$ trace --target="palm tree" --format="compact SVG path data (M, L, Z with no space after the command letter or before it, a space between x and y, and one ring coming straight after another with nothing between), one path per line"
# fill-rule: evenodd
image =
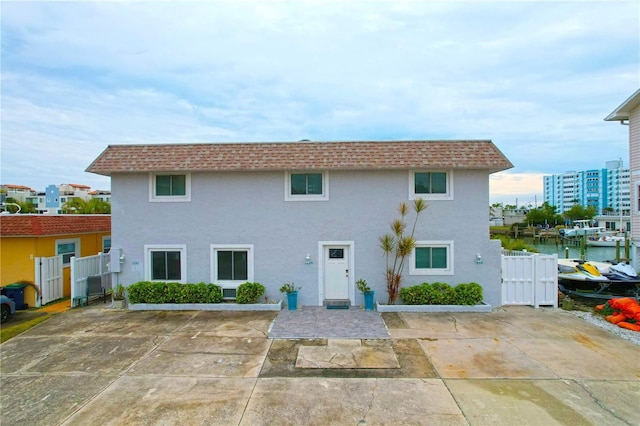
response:
M111 210L110 203L94 198L93 198L88 201L78 197L74 197L65 203L62 207L63 213L70 214L110 214Z
M420 213L428 207L426 203L422 198L414 199L413 210L416 214L410 234L405 234L407 226L405 218L409 212L409 207L407 203L401 202L398 208L401 218L394 220L391 224L392 233L383 235L379 239L380 245L386 257L386 281L389 298L387 303L394 304L399 293L404 265L407 256L414 250L416 243L414 236L416 226Z

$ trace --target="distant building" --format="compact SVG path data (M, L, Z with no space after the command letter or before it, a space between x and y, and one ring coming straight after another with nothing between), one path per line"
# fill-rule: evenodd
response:
M97 198L103 201L110 202L111 198L111 191L105 190L97 190L91 191L91 187L83 184L69 184L51 185L47 186L43 192L38 192L27 186L6 184L7 185L0 185L0 188L6 192L5 198L12 198L20 202L31 203L36 207L37 213L44 214L62 214L62 206L73 198L80 198L86 201Z
M577 171L569 171L563 174L544 176L543 188L544 192L544 201L557 208L557 213L562 214L576 205L596 207L598 214L624 215L629 216L631 207L630 186L630 172L629 168L623 168L622 160L606 161L604 169Z
M515 209L500 207L502 206L497 207L491 206L490 209L490 226L509 226L513 225L517 223L522 223L526 222L526 216L530 210L523 208L515 208Z
M0 189L4 191L6 198L11 198L18 201L22 202L26 202L27 198L36 194L36 191L29 187L20 185L4 184L0 185Z
M92 191L88 194L94 199L98 199L102 201L110 203L111 201L111 191L103 190L94 190L96 191Z

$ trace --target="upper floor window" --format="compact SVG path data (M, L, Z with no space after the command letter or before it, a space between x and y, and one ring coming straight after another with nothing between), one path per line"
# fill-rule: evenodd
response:
M150 176L150 202L162 202L191 201L191 183L190 174L178 173L152 173Z
M145 245L145 253L146 269L145 271L146 279L152 281L164 281L185 282L186 272L186 245Z
M411 275L453 275L453 241L417 241L416 246L411 254L410 271Z
M69 266L71 257L80 257L80 239L68 239L66 240L56 240L56 255L62 255L63 259L63 266Z
M426 200L449 200L453 199L452 181L453 171L410 171L409 176L410 187L409 190L409 199L422 198Z
M328 172L314 172L310 173L304 172L287 172L285 175L285 201L310 200L323 201L328 199Z

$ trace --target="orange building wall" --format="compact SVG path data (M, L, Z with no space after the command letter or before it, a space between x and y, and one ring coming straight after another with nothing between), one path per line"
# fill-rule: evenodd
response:
M23 280L34 282L35 278L35 257L50 257L56 255L56 241L70 239L80 239L80 257L94 255L102 251L103 237L111 235L110 231L90 234L75 234L52 236L24 237L0 237L0 286L5 286ZM70 276L70 266L65 266L63 274L63 297L70 297L71 293ZM30 307L36 306L36 291L28 285L25 289L25 302Z

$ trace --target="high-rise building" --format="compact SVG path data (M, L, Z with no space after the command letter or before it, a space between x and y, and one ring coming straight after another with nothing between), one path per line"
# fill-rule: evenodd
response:
M557 212L561 214L571 209L574 205L591 206L596 207L598 214L629 215L631 206L630 191L630 172L629 168L623 168L622 160L615 160L605 162L605 168L592 170L578 171L569 171L562 174L543 176L544 201L557 208Z

